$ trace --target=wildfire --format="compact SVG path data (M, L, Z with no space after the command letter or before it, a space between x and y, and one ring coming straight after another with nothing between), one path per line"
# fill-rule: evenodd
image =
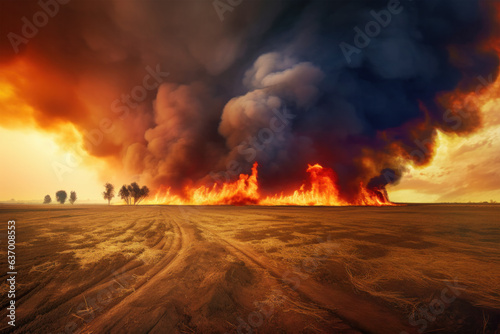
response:
M259 191L257 176L258 163L254 163L251 174L240 174L239 179L233 182L228 182L221 185L216 183L210 187L203 186L196 188L185 188L186 198L182 198L170 192L170 188L163 188L158 191L154 199L146 202L148 204L188 205L289 205L310 206L314 205L329 206L363 205L376 206L394 205L387 198L384 190L369 190L360 182L358 196L354 201L346 201L340 197L337 182L337 177L332 169L325 168L318 164L308 165L307 172L309 176L308 182L288 195L283 194L263 197Z
M189 191L191 200L189 204L202 205L209 205L230 204L235 205L258 204L259 200L259 196L257 178L257 168L258 164L254 162L251 175L240 174L238 180L232 183L225 183L219 188L216 183L210 189L203 186L193 191Z

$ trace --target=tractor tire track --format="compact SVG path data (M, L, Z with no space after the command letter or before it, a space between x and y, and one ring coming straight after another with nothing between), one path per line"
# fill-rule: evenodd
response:
M229 238L224 238L208 227L198 224L198 228L229 248L234 255L240 259L244 258L266 271L277 280L293 289L303 298L313 302L335 313L343 320L354 327L362 331L377 334L398 333L405 331L408 333L416 333L415 329L403 323L402 319L394 315L391 311L360 296L348 293L342 290L323 285L313 280L300 280L284 279L289 273L293 275L294 271L283 266L277 265L271 265L272 261L250 248L249 246ZM294 277L300 277L298 274Z
M151 269L147 272L147 276L136 282L135 291L127 296L103 314L98 317L84 328L84 331L105 332L129 332L132 330L127 327L126 321L120 321L131 315L137 309L137 305L150 305L150 300L146 297L151 296L158 296L159 287L162 287L161 281L169 277L170 272L190 241L194 238L187 233L176 220L171 217L167 220L162 212L159 215L163 217L163 221L170 221L174 230L174 238L171 246L166 255ZM154 327L158 320L155 320L150 329L144 328L140 332L146 332Z
M83 296L89 296L94 292L102 290L111 283L113 279L118 279L126 273L144 265L144 262L135 259L131 259L116 269L110 274L103 272L81 286L72 289L63 295L55 299L45 303L36 312L38 316L50 317L50 314L57 313L60 308L71 309L71 305L75 304L78 305ZM182 233L178 225L172 223L173 227L176 231L174 235L178 237L172 241L172 249L168 251L162 259L152 268L145 273L148 275L136 282L136 290L142 286L153 277L175 257L176 253L182 246ZM43 291L45 287L56 279L53 277L48 277L42 283L27 291L28 296L24 295L20 298L24 302L32 295L39 291ZM33 319L34 315L18 321L17 327L22 331L24 326L28 326ZM144 232L146 230L140 225L138 231ZM153 223L147 222L148 228L152 227ZM135 225L142 219L137 219L133 224ZM124 232L128 229L130 225L122 231Z

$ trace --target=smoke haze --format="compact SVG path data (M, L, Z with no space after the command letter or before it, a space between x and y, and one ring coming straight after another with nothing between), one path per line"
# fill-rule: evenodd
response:
M12 105L2 109L2 123L17 127L36 126L47 131L56 131L61 124L72 123L85 139L85 148L90 154L108 161L131 175L141 174L141 181L154 189L167 185L180 193L185 185L214 183L213 174L227 171L248 173L256 160L259 164L259 183L264 191L281 191L304 182L307 164L317 163L336 171L341 195L347 199L357 196L360 183L384 191L386 185L398 180L406 164L424 165L433 156L436 130L465 134L473 131L481 125L479 115L469 106L466 115L447 109L456 105L454 98L474 91L478 85L477 76L497 75L498 55L486 48L495 31L493 2L473 0L409 1L266 1L246 0L224 12L222 22L213 1L87 1L73 0L56 6L58 12L26 43L19 44L17 53L7 35L12 32L22 36L24 17L30 20L43 7L36 1L1 1L1 11L11 13L0 24L0 73L3 81L15 87L15 94L32 108L21 112ZM377 22L379 29L369 30L371 21Z

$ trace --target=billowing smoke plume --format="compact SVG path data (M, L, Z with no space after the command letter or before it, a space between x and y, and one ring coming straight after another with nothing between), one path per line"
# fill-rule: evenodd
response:
M406 163L425 164L432 155L436 130L460 133L472 132L481 122L472 108L457 110L453 97L477 89L479 77L496 76L498 57L486 47L494 28L496 14L492 2L473 0L408 0L266 1L246 0L232 5L223 1L72 1L63 5L55 1L2 2L2 10L11 14L0 22L1 44L0 72L7 81L16 86L16 92L33 107L32 117L39 127L50 130L62 123L73 123L86 138L86 149L93 155L121 163L130 174L140 174L151 187L168 186L180 192L185 185L208 183L233 178L240 173L248 173L254 161L259 162L259 181L264 191L284 190L303 181L307 163L318 163L337 172L341 195L347 199L355 197L361 183L383 195L386 185L398 180ZM40 3L51 3L54 16L31 37L13 47L11 31L23 37L24 25L42 8ZM3 123L14 120L20 115L3 110Z

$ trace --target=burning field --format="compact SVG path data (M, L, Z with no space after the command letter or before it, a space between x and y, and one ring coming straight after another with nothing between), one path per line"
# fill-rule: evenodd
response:
M186 189L187 198L183 198L170 194L170 188L158 190L154 198L146 202L150 204L187 205L291 205L305 206L310 205L335 206L358 205L369 205L373 206L394 205L389 200L385 188L372 187L368 190L360 183L357 197L350 201L341 198L338 189L334 172L330 169L325 169L320 164L308 165L307 172L309 176L308 182L304 184L290 195L278 195L261 197L258 182L258 164L254 162L251 175L241 174L236 182L214 183L212 187L201 186L195 189Z
M0 220L16 219L17 225L18 252L17 321L14 330L2 322L2 330L17 333L382 333L497 333L500 328L500 283L498 205L419 205L372 207L158 206L82 206L62 207L3 205ZM2 293L1 314L5 319L7 297ZM9 287L2 278L4 292Z
M150 204L388 205L387 187L396 186L405 174L431 163L440 146L439 136L450 138L449 147L459 146L455 139L490 129L476 146L486 147L497 140L499 121L493 110L498 107L499 5L494 1L367 1L236 1L231 5L222 1L128 1L125 7L120 0L97 2L47 0L50 5L29 0L20 5L15 2L2 2L3 13L0 31L6 38L0 40L0 102L3 128L34 132L53 141L65 155L47 158L52 181L89 187L73 173L80 170L97 173L100 181L123 184L131 179L148 186L157 197ZM471 172L465 190L456 183L441 190L445 198L458 189L478 193L499 189L498 185L488 187L486 180L495 178L497 160L490 159L491 169ZM48 20L40 27L42 17ZM452 169L451 160L445 168Z
M7 239L7 248L0 247L1 288L0 319L0 331L19 333L246 333L352 333L401 334L425 333L500 334L500 229L499 225L500 177L500 3L494 0L98 0L0 0L0 244Z

